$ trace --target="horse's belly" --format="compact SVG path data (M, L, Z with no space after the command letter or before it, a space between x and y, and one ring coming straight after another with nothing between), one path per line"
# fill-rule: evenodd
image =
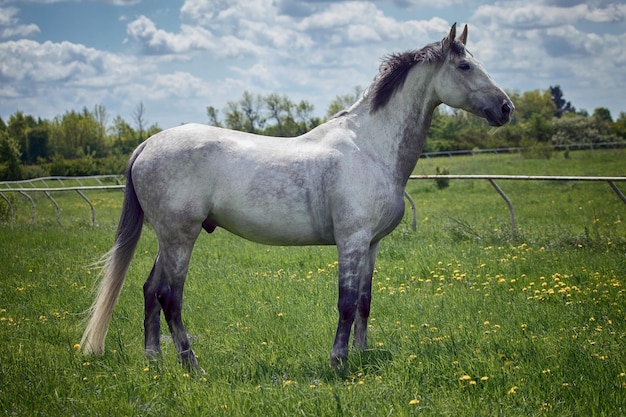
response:
M260 213L252 213L253 207L248 212L236 210L231 210L227 216L222 216L218 213L210 216L210 220L217 226L246 239L260 243L272 245L324 245L335 244L332 228L307 215L298 216L293 213L288 213L277 211L264 211Z

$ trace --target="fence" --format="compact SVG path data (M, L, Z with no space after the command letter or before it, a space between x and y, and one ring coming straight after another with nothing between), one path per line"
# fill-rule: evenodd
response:
M103 176L79 177L48 177L29 180L9 182L0 182L0 197L9 205L10 221L13 222L14 216L14 209L11 200L4 193L18 193L28 200L31 206L31 222L35 223L36 207L35 201L28 193L42 193L52 202L55 207L57 218L57 223L60 224L60 206L52 196L51 192L77 192L81 198L87 202L91 211L92 226L96 223L95 208L83 191L123 189L126 187L122 183L123 175L105 175ZM501 180L552 181L585 181L606 182L622 201L626 204L626 197L617 186L615 182L626 182L626 177L596 177L574 176L530 176L508 175L410 175L409 180L434 180L438 179L457 180L487 180L505 201L509 209L512 233L516 234L516 223L514 206L506 194L496 182ZM405 195L412 209L412 223L414 231L416 227L416 207L411 197L405 190ZM72 181L80 185L72 186L65 186L64 181L68 182ZM62 187L49 187L50 182L60 183ZM114 181L117 185L104 185L102 181ZM88 181L95 181L98 185L82 185ZM38 183L45 186L37 188Z
M496 180L515 180L552 181L584 181L607 182L611 188L626 205L626 197L617 186L615 182L622 182L626 181L626 177L601 177L579 176L530 176L508 175L410 175L409 180L429 180L444 179L449 180L453 179L464 180L487 180L505 201L508 207L510 215L512 235L516 234L516 224L514 207L511 201L503 190L496 182ZM405 191L405 195L410 202L413 214L413 228L416 229L416 213L415 206L410 196Z
M454 150L430 152L421 153L420 158L424 158L428 159L432 157L448 157L465 155L490 154L498 154L521 153L530 148L518 147L505 147L503 148L480 149L464 150ZM551 149L555 151L595 150L604 149L620 149L626 147L626 142L607 142L605 143L585 143L559 144L551 145Z
M14 209L12 201L5 195L8 193L15 193L19 194L29 201L31 208L31 223L35 223L36 215L36 203L29 193L43 193L54 205L56 212L56 220L60 226L60 221L61 209L58 203L52 196L51 192L75 192L90 206L92 226L96 224L95 209L92 203L83 191L98 190L123 189L126 187L122 183L124 175L100 175L98 176L72 177L55 176L57 177L47 177L18 181L0 182L0 197L8 204L10 221L13 222L14 218ZM115 185L104 185L104 182L115 182ZM79 185L67 186L65 182L77 184ZM98 184L96 185L83 185L89 182ZM61 186L50 186L51 183Z

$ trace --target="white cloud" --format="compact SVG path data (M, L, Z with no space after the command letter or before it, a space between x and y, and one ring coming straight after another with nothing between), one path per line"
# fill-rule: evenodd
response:
M244 90L262 94L278 92L296 100L307 100L314 104L319 116L336 95L350 92L355 85L366 87L375 75L381 58L387 54L419 47L442 38L448 31L451 23L440 17L418 20L417 6L447 7L445 17L461 16L452 9L457 6L475 11L470 21L469 48L504 88L524 91L560 84L574 105L582 107L574 98L586 101L583 94L598 96L598 105L610 105L609 98L623 107L620 91L625 91L626 39L623 28L626 5L608 0L536 0L530 3L518 0L483 1L444 0L436 3L425 0L338 1L314 0L186 0L178 13L171 14L167 26L145 1L136 8L121 10L126 27L124 52L108 52L69 42L34 42L23 38L34 35L40 28L20 23L18 7L0 7L0 36L9 36L11 40L0 42L0 112L19 108L43 117L52 117L67 110L103 102L128 118L138 101L143 101L150 113L160 112L150 118L165 127L181 122L179 112L188 121L205 121L204 109L208 104L221 108L230 100L237 100ZM90 0L117 5L133 4L136 0ZM120 39L124 34L116 33L112 38ZM50 35L41 32L37 39Z
M400 7L433 7L442 8L462 5L467 3L467 0L440 0L436 1L428 0L390 0L395 4Z
M4 39L20 37L20 38L33 36L40 32L39 27L35 24L20 24L17 16L19 13L19 9L12 7L4 8L0 7L0 38Z
M185 54L197 50L211 51L218 56L230 56L254 54L257 48L250 42L238 38L226 36L219 40L208 30L200 26L182 25L180 33L173 33L158 29L152 21L145 16L141 16L127 25L127 33L131 38L140 42L145 53L150 54Z
M158 102L187 101L208 96L211 91L206 81L183 71L165 71L162 67L168 60L158 57L137 57L133 55L111 53L68 42L57 43L48 41L43 43L25 39L0 43L0 100L2 112L16 102L15 108L28 107L30 112L42 117L51 118L70 109L90 108L97 103L110 103L117 109L125 112L126 117L132 113L132 106L142 100L153 105Z
M623 21L626 14L626 4L611 4L597 7L587 4L580 4L564 7L553 6L534 3L505 2L492 5L480 5L471 18L486 25L492 25L504 27L514 27L520 29L544 28L572 24L583 21L589 21L598 23Z
M15 16L19 13L19 9L12 7L6 8L0 8L0 26L11 26L16 24L18 20Z
M304 18L296 25L299 29L309 34L320 42L330 41L333 45L356 44L372 46L372 42L383 42L403 40L411 40L424 42L445 33L449 28L449 23L440 18L433 18L429 20L421 21L410 20L400 21L386 15L374 3L352 1L331 4L325 9Z

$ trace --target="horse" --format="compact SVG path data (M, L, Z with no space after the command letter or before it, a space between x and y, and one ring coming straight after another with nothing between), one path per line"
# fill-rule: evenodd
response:
M370 312L373 269L381 239L394 230L403 217L405 186L421 152L435 108L442 103L480 116L493 126L502 126L510 120L514 106L507 94L497 86L478 61L466 50L467 24L457 40L455 23L443 39L419 49L387 56L370 86L356 103L305 134L291 138L268 137L199 124L186 124L157 133L139 145L127 164L124 201L113 247L105 256L99 287L80 345L84 354L103 354L107 329L145 220L153 227L158 241L158 252L151 271L143 287L144 307L145 354L149 358L160 358L160 316L163 311L181 364L190 369L200 369L181 318L183 289L194 244L202 230L211 233L219 227L248 240L268 245L336 245L338 257L338 324L330 355L330 366L338 370L344 366L348 356L350 333L354 329L353 344L356 349L367 350L367 323Z

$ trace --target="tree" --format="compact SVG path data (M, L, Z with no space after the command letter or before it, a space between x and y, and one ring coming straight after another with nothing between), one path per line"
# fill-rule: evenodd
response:
M84 108L82 113L78 113L74 111L66 112L62 117L58 116L49 125L49 138L52 152L56 152L61 154L65 158L71 159L88 155L97 155L104 156L104 143L103 138L100 132L100 125L94 118L92 114L88 109Z
M563 93L560 86L556 85L557 86L550 86L549 89L552 99L556 107L556 110L554 114L558 119L565 113L573 113L576 111L574 106L572 106L570 102L565 100L563 97Z
M99 134L103 139L105 136L109 117L105 107L103 104L99 104L94 107L94 109L92 113L94 118L98 123L99 127Z
M549 91L536 89L537 90L527 91L522 94L514 93L511 97L512 101L515 103L516 109L513 115L517 122L522 123L530 119L532 115L536 114L549 121L555 115L557 108Z
M592 143L596 142L599 135L597 128L591 119L582 115L576 114L554 119L553 126L555 131L551 141L555 144L560 145L581 144Z
M247 132L256 133L264 126L265 120L260 111L264 102L260 95L255 95L247 91L244 91L243 95L238 104L243 114L244 127Z
M243 113L239 108L238 102L229 101L227 104L227 108L224 112L226 117L225 124L226 128L241 131L247 131Z
M6 162L6 167L4 171L0 173L3 180L13 181L22 179L22 175L21 154L18 142L13 138L9 136L7 131L3 130L0 130L0 162Z
M320 119L312 116L314 106L306 101L300 101L297 105L285 95L280 95L276 93L272 93L266 96L255 94L245 91L241 99L237 101L228 101L227 106L223 111L224 121L220 120L218 110L212 106L207 106L207 116L211 125L221 127L223 126L230 129L272 136L288 137L297 136L306 132L321 123Z
M7 129L8 135L11 138L18 144L22 161L26 162L28 159L28 132L29 128L36 124L31 116L25 116L22 111L18 111L9 117Z
M540 142L546 143L550 141L554 132L550 119L543 118L540 114L536 113L531 115L529 119L523 123L523 126L526 138L529 143Z
M624 140L626 140L626 112L621 112L619 116L613 124L611 128L612 132L618 137Z
M330 118L342 111L348 108L354 104L361 96L364 90L359 86L355 86L351 94L340 95L336 96L333 100L329 105L326 112L326 118Z
M45 160L50 157L49 148L49 134L47 126L42 121L42 123L28 131L28 163L34 163L41 159Z
M219 115L218 117L219 110L212 106L207 106L207 115L209 120L209 124L213 126L220 127L222 127L222 123L219 120Z
M304 126L305 130L309 130L308 125L311 124L319 125L319 119L316 124L316 122L312 116L314 110L314 106L310 103L303 100L298 103L295 110L296 112L295 118L296 116L296 121Z
M142 101L136 107L132 115L133 119L135 122L139 136L139 142L143 141L144 137L144 128L146 124L145 115L145 108Z
M133 129L122 117L118 115L113 120L111 128L109 130L113 136L114 148L123 154L130 153L140 142L135 131Z
M600 107L595 109L592 117L598 122L610 124L613 123L613 120L609 109L605 107Z
M292 110L293 104L287 96L281 96L276 93L273 93L264 98L264 100L268 113L268 118L275 121L276 132L275 136L285 136L286 134L285 129L283 125L290 122L293 122Z

